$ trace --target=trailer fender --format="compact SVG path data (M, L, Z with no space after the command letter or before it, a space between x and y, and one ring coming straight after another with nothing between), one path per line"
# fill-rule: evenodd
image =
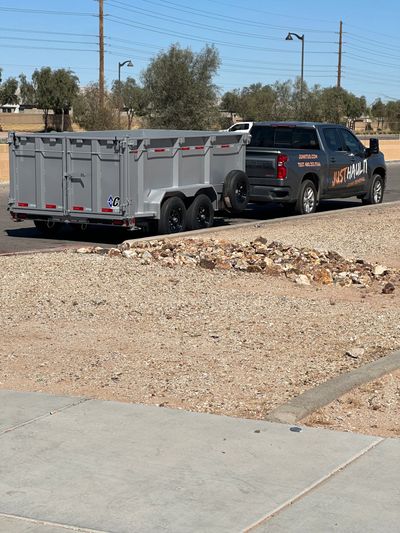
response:
M208 185L206 187L197 185L189 185L187 186L179 186L179 189L175 188L154 189L150 191L146 198L145 207L146 212L155 212L155 218L159 219L160 217L162 203L168 198L175 196L179 197L184 201L186 206L189 207L191 200L199 194L205 194L209 197L213 204L214 209L217 209L218 199L217 193L213 187Z

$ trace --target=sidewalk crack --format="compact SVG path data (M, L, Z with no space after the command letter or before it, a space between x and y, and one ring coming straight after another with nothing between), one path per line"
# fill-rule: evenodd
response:
M380 437L351 457L346 461L324 476L313 483L291 498L287 500L275 509L264 516L252 524L243 529L243 533L248 533L254 530L268 521L273 517L277 515L296 502L303 498L349 466L386 440L386 438L382 438Z

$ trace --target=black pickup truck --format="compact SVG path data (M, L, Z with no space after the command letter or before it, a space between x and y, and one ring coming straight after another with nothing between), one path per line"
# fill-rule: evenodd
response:
M315 211L320 199L351 197L355 196L367 204L376 204L382 202L386 181L386 167L383 154L379 150L379 141L371 137L369 148L365 147L349 129L341 125L331 124L300 122L287 123L259 122L253 124L250 132L251 139L246 152L246 172L249 178L250 194L250 202L276 202L290 206L299 214L308 214Z

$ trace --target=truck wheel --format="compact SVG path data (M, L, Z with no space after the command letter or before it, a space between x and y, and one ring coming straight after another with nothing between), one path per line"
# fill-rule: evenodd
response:
M180 197L170 197L164 201L161 207L161 212L158 227L159 234L170 234L185 231L186 227L186 208L184 203Z
M40 220L34 220L34 223L37 229L42 233L46 235L53 235L59 232L61 228L63 224L59 222L55 222L51 220L44 221Z
M382 203L383 199L384 187L384 179L378 174L374 174L371 185L370 190L366 197L362 198L362 203L366 205L371 205L378 204Z
M225 205L229 212L234 213L239 213L245 209L249 202L249 183L247 175L243 172L238 170L233 170L228 173L225 179L223 190L223 198Z
M188 209L187 214L187 230L193 230L202 229L211 227L213 225L214 217L214 209L211 201L209 197L205 194L201 194L196 196L191 204Z
M316 212L317 200L317 194L316 189L314 183L310 180L305 180L301 185L299 196L294 209L296 214L310 214Z

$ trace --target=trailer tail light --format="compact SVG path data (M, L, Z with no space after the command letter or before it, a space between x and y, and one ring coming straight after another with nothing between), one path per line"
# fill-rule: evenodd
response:
M100 210L104 213L113 213L113 209L111 208L103 208Z
M56 209L56 204L47 204L44 206L48 209Z
M18 207L28 207L29 205L28 203L22 202L18 202Z
M77 211L84 211L84 207L80 206L74 206L73 205L72 210Z
M112 223L113 225L117 225L121 226L124 225L124 221L123 220L115 219L117 220L113 220Z
M288 160L288 156L284 154L279 154L277 158L277 178L280 179L285 179L287 176L287 169L285 165L285 164Z

